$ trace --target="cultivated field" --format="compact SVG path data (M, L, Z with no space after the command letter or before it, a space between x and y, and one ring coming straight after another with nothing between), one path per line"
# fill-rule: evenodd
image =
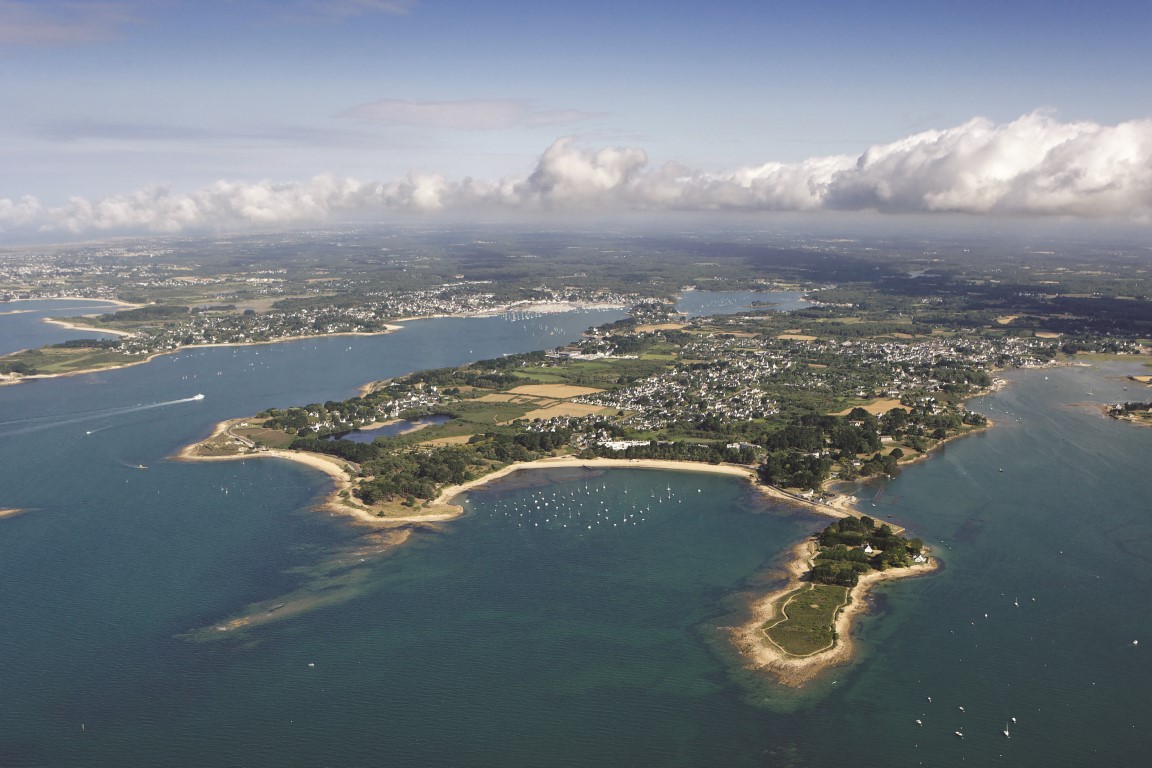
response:
M557 384L542 384L538 385L526 385L518 386L508 392L515 394L558 399L565 399L599 392L603 390L588 387Z
M576 403L559 403L525 413L524 418L530 419L547 419L555 417L580 417L594 414L604 411L615 412L614 409L606 409L602 406Z
M894 408L901 408L905 410L909 410L907 406L902 405L900 401L895 399L880 399L870 403L845 409L833 415L846 416L852 411L854 407L859 407L874 415L881 415Z

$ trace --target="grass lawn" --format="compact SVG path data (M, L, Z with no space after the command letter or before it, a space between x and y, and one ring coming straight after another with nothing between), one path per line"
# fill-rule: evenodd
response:
M245 437L257 443L276 449L287 448L295 438L295 434L290 434L282 430L259 427L234 427L232 432L237 435Z
M16 353L5 357L5 362L22 362L34 368L37 373L46 374L56 374L91 369L96 369L125 364L142 362L144 358L140 356L126 355L117 351L86 348L68 348L46 347L39 349Z
M779 605L780 615L764 625L764 630L768 638L787 653L797 656L806 656L831 647L835 643L834 625L836 614L848 601L848 588L840 586L819 584L809 584L783 597Z

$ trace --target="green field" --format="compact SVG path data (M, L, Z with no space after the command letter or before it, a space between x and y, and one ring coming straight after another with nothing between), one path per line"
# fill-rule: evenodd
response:
M783 597L779 605L780 615L764 625L763 629L768 639L787 653L796 656L807 656L832 647L836 639L834 624L837 613L848 602L848 588L840 586L819 584L809 584Z
M22 363L38 374L60 374L144 362L144 357L137 355L128 355L112 350L85 348L44 347L40 349L23 351L6 356L3 362L7 364Z

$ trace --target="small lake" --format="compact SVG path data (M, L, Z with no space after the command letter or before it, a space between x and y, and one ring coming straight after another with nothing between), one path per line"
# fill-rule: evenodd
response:
M376 428L355 430L341 435L333 435L326 438L334 440L339 439L360 443L371 443L378 437L389 437L432 426L443 424L452 420L451 416L437 414L411 419L402 419Z

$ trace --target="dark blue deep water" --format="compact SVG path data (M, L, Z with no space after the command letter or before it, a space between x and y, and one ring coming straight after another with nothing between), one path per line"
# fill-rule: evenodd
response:
M859 489L861 498L935 546L946 566L938 575L885 586L857 633L858 657L798 694L742 669L722 630L738 621L749 596L771 587L786 548L823 524L818 517L769 503L733 479L694 473L564 470L521 473L468 495L466 515L380 555L363 530L311 509L327 489L325 477L280 459L190 465L165 459L222 420L267 408L347 397L366 381L510 352L554 346L617 314L561 314L528 321L425 319L384 337L342 337L263 346L190 350L127 369L0 387L0 506L31 510L0 524L0 767L246 766L834 766L862 759L883 766L1025 766L1140 765L1146 756L1145 715L1152 710L1152 504L1152 430L1110 421L1083 403L1137 398L1120 375L1146 372L1133 362L1014 373L1011 387L973 403L998 426L955 443L885 484ZM303 594L314 597L316 609L206 643L181 636L243 614L247 606Z

